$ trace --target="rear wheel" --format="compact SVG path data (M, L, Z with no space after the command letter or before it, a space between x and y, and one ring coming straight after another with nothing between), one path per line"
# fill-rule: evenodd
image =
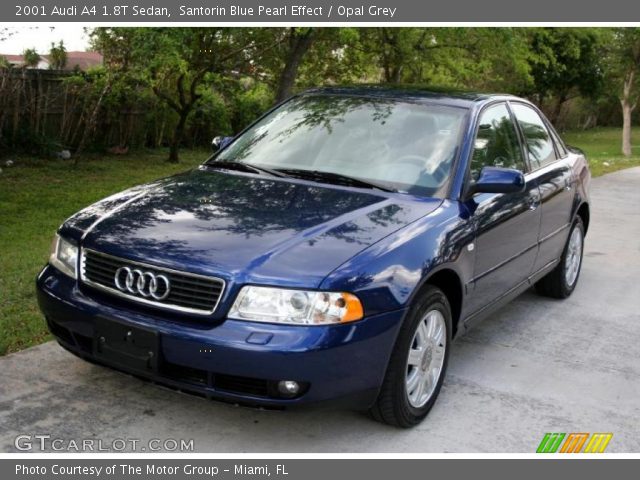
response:
M427 286L410 311L401 330L392 355L379 396L371 411L372 416L379 421L393 425L406 428L416 425L424 419L435 402L441 388L447 366L451 336L451 310L447 298L441 290L432 286Z
M548 274L536 283L536 289L540 294L551 297L561 299L566 298L571 295L577 284L581 268L583 254L584 238L584 227L581 217L576 217L570 232L559 264Z

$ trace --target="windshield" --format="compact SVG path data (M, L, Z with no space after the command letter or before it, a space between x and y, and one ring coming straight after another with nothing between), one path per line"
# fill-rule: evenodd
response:
M322 95L310 95L295 98L275 110L247 130L228 147L220 152L212 161L238 162L261 166L293 175L308 172L319 172L351 177L395 190L419 195L442 196L448 182L457 150L466 113L465 109L435 105L420 104L388 99Z

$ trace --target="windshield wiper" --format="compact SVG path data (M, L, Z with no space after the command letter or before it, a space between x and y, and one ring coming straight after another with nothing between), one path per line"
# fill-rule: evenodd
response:
M346 186L362 187L365 188L376 189L387 192L399 192L397 190L369 180L365 180L338 173L314 170L296 169L281 169L280 171L284 172L292 176L304 179L323 181L330 183Z
M240 171L252 173L265 173L275 177L287 177L288 175L278 171L268 168L247 163L219 160L221 161L215 161L204 163L203 165L208 168L222 168L224 169Z

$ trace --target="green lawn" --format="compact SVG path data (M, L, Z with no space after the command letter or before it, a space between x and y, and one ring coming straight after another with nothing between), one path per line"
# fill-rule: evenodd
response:
M563 139L570 145L575 146L584 150L588 159L593 176L598 176L618 170L635 166L640 166L640 127L635 127L632 132L633 156L629 158L625 158L621 153L621 129L617 128L598 128L585 131L574 131L568 132L562 135Z
M0 175L0 355L41 343L50 338L36 303L34 292L34 280L41 267L46 263L51 241L56 230L63 220L81 208L111 194L132 186L185 170L206 160L208 151L183 151L179 165L170 164L165 161L166 151L130 153L126 156L108 156L87 158L74 167L71 162L59 160L37 160L17 157L13 167L6 167L4 161L0 162L3 171Z
M181 164L175 165L165 163L166 151L130 153L126 156L104 156L84 159L75 167L69 161L16 158L15 167L5 167L2 161L3 172L0 176L0 355L22 349L50 339L36 304L34 293L34 278L47 260L50 243L54 233L63 220L81 208L99 199L128 187L178 172L200 163L209 155L206 151L183 151ZM640 165L640 149L632 159L624 159L620 154L620 129L603 128L584 132L569 132L563 136L569 144L582 148L589 158L594 176L628 167ZM634 138L640 138L640 127L634 133Z

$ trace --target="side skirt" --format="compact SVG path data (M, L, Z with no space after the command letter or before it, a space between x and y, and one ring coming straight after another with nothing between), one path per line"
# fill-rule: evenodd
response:
M465 333L471 328L485 318L511 301L516 298L527 290L533 285L556 267L561 259L556 259L543 267L543 268L532 274L526 279L490 303L479 310L467 316L463 321L464 328L459 330L456 337L459 337L461 333Z

